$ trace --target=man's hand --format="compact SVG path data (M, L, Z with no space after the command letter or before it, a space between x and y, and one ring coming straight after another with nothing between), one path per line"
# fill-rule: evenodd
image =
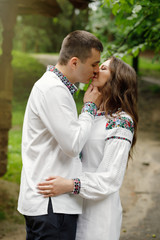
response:
M53 177L51 177L47 178L45 182L40 183L37 185L38 191L38 193L42 194L46 199L48 197L57 196L68 192L72 192L74 187L74 181L71 179L67 179L57 176Z
M95 87L91 84L88 88L84 96L84 100L83 98L84 103L88 102L92 102L96 104L97 107L99 107L102 101L102 95L99 91L97 87Z

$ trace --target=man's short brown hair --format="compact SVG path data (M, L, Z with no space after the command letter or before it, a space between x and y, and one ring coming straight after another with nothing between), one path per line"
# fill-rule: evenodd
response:
M99 39L92 34L86 31L82 30L76 30L67 35L64 39L62 43L62 44L59 56L59 61L58 59L59 64L64 65L66 65L68 62L72 57L76 57L80 59L82 61L80 62L85 62L87 58L91 57L91 51L93 48L100 52L104 51L103 50L103 46Z

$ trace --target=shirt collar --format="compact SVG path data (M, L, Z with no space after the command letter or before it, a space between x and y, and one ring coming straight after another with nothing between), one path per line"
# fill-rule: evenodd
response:
M61 80L66 86L68 88L72 95L77 91L77 87L68 80L57 68L54 67L56 66L50 65L47 66L47 71L50 71L55 73Z

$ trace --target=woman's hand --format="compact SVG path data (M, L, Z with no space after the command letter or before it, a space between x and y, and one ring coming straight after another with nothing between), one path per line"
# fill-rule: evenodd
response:
M55 176L47 178L45 182L42 182L37 185L38 191L39 189L38 193L42 194L45 198L49 197L56 196L69 192L73 192L72 191L74 187L74 180L70 179L66 179L59 176Z

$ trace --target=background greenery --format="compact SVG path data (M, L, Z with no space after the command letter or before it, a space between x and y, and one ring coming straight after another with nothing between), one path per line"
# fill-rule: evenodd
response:
M140 53L146 50L151 50L154 54L154 58L159 60L160 42L160 0L145 0L141 1L137 0L97 0L90 4L88 9L81 10L73 8L72 4L67 0L57 0L60 6L62 11L60 14L53 18L51 18L39 15L35 15L17 16L17 23L15 28L14 47L15 50L25 52L46 52L48 53L59 52L62 40L70 32L79 29L88 30L94 34L103 42L105 50L104 53L104 58L110 55L114 54L120 57L126 55L130 55L134 58L138 57ZM2 27L0 22L0 46L2 41Z

